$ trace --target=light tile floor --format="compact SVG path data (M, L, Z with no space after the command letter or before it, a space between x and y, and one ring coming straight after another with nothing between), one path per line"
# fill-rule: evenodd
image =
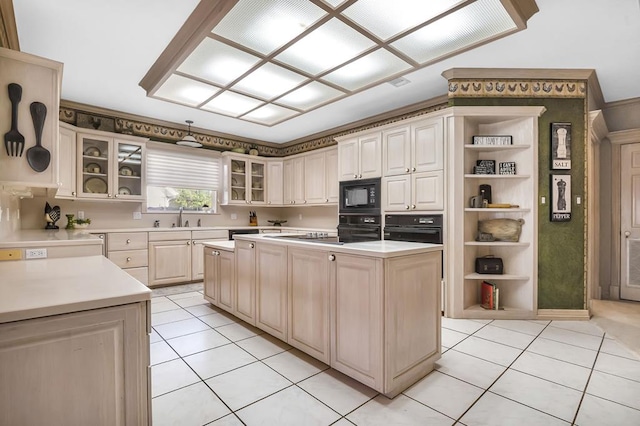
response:
M214 307L204 300L201 286L190 285L155 291L152 303L151 369L153 425L275 425L279 426L348 425L546 425L640 425L640 358L607 335L591 321L483 321L442 319L443 355L433 372L392 400L385 397L282 342Z

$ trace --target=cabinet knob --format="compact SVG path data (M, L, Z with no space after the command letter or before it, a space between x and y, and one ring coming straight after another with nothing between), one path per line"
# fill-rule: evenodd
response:
M307 202L307 200L303 200L305 201L302 203L306 204Z
M116 194L115 193L114 198L118 198L118 194Z
M101 239L104 239L105 238L104 235L99 235L100 240Z
M362 174L359 174L358 178L362 178Z
M271 201L268 201L267 204L271 204Z
M76 192L74 191L72 192L71 193L72 196L76 196Z
M219 251L215 251L214 253L217 257L218 255L219 257L220 253Z
M414 167L412 167L412 172L415 172L416 170L416 168Z
M127 239L126 242L126 244L130 244L131 240L129 239Z
M250 249L251 247L253 249L255 246L254 242L253 244L252 242L250 245Z
M187 245L191 245L191 241L187 241Z
M405 205L405 209L408 210L410 209L410 206L409 205Z
M353 177L354 179L358 178L357 174L354 174Z
M408 172L411 170L409 168L405 168L405 172L409 173Z
M244 201L248 204L249 204L249 201L247 200Z
M625 238L629 238L630 234L631 235L629 231L626 231L625 234Z
M108 198L112 198L112 194L107 194L108 196Z
M329 201L329 199L325 199L325 202L328 203Z
M411 207L412 209L416 209L416 205L412 205Z
M127 257L126 260L128 262L132 261L131 260L131 257Z
M330 254L328 257L329 261L335 261L335 256L334 254Z

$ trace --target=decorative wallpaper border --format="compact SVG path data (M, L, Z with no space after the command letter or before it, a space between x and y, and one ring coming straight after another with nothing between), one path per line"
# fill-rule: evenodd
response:
M529 98L533 97L550 98L587 98L587 81L579 80L553 80L547 79L543 80L503 79L450 79L448 86L448 98L463 97L524 97Z

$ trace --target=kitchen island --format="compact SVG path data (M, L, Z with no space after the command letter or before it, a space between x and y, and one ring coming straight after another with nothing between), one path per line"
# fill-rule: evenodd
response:
M258 235L239 235L234 243L205 242L205 298L223 309L389 397L394 397L430 372L441 353L440 337L442 245L384 241L343 244L310 242L280 236Z
M149 312L150 290L101 255L94 256L0 262L0 395L0 424L82 424L103 425L126 424L150 424L149 359Z

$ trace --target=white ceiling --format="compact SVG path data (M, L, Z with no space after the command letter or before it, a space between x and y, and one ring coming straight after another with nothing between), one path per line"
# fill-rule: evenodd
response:
M595 69L605 98L606 102L640 97L640 7L639 0L535 0L540 10L529 21L526 30L406 75L412 83L398 88L386 83L274 126L269 127L146 97L145 92L138 84L196 6L199 0L111 0L107 1L65 0L13 0L21 51L64 62L62 93L63 99L178 123L191 118L195 127L265 141L283 143L391 110L446 94L447 84L441 73L453 67Z

